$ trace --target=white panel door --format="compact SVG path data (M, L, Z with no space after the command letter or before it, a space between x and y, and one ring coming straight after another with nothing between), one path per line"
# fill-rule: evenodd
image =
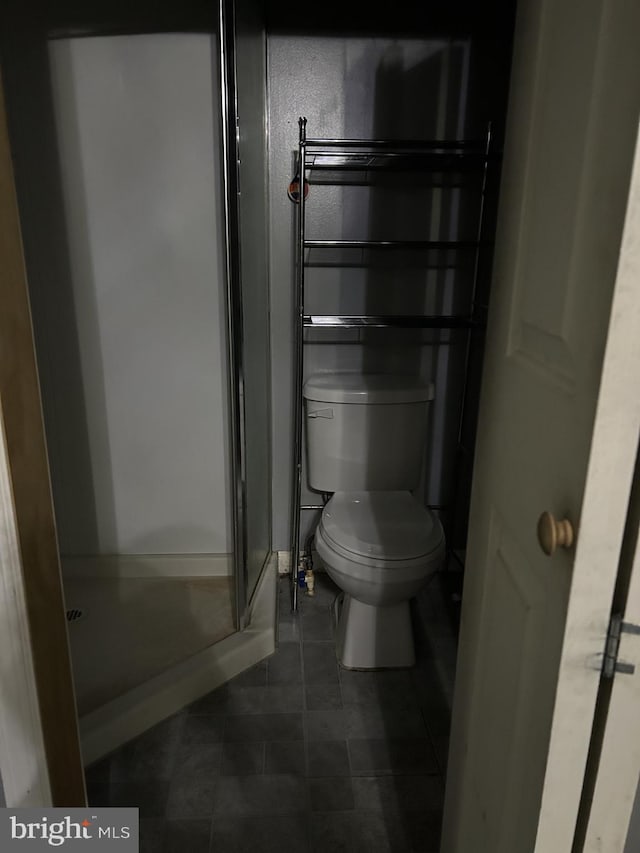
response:
M600 757L585 838L583 853L624 853L640 772L640 635L634 632L640 625L640 551L637 547L633 568L634 574L621 627L618 661L635 668L634 673L616 673L609 701Z
M639 4L593 0L522 0L519 6L486 361L477 446L443 836L442 853L568 853L572 846L600 675L598 671L606 635L638 439L640 415L640 288L618 264L634 154L640 101ZM546 557L536 540L537 519L543 510L570 520L578 537L575 546Z
M583 847L580 853L633 853L638 849L628 836L640 772L640 463L637 464L620 564L620 576L614 604L615 615L620 621L619 632L618 663L635 669L613 673L612 683L604 687L600 700L603 710L598 713L596 729L601 745ZM620 276L626 287L638 290L640 286L640 158L637 153L621 253ZM640 312L637 308L636 322L640 323Z

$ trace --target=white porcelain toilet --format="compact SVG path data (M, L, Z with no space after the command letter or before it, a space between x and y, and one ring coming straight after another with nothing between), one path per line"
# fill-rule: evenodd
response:
M409 667L415 660L409 603L431 573L440 568L446 548L441 523L410 492L419 482L426 439L428 403L433 399L433 386L422 383L417 377L375 374L330 373L311 376L304 386L309 487L334 494L325 507L315 536L317 550L330 576L343 591L336 636L338 658L344 667L358 669Z

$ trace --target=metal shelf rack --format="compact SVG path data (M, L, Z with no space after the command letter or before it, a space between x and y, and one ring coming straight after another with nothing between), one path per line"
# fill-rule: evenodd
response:
M300 517L302 511L320 511L324 504L301 505L302 478L304 342L304 329L462 329L468 331L465 358L465 379L459 423L458 446L462 443L464 415L469 392L468 385L469 360L471 356L471 331L483 328L486 306L476 303L482 249L491 246L485 235L485 196L490 165L500 159L492 149L491 125L482 141L454 140L411 141L404 140L308 138L306 134L307 119L302 116L299 120L298 167L299 190L296 237L296 265L293 390L294 406L294 439L291 494L291 597L293 610L297 609L298 575L300 556ZM378 177L418 176L430 175L429 187L458 187L470 172L478 175L480 200L476 240L461 241L399 240L308 240L305 234L305 182L327 185L373 185ZM450 258L463 252L472 253L472 279L469 314L425 316L415 315L318 315L305 313L305 268L315 266L369 266L364 260L364 252L387 255L407 251L424 256L423 268L445 269L456 265ZM329 255L328 250L350 254L360 251L360 261L312 261L311 253ZM424 181L412 180L413 185L424 186Z

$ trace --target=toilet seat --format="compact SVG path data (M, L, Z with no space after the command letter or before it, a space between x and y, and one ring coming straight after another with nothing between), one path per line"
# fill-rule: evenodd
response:
M370 669L408 667L415 663L409 601L420 590L430 575L441 567L445 552L444 532L438 519L407 492L375 492L337 492L325 507L315 535L316 549L330 577L343 592L336 628L336 652L341 665L353 669Z
M350 561L364 566L390 570L423 566L434 557L440 557L444 540L443 530L438 520L407 491L384 491L380 492L336 492L324 509L318 532L328 547L337 554Z

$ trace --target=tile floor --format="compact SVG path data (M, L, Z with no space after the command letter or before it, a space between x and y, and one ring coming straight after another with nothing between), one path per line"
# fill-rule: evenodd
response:
M298 615L290 613L287 581L280 581L279 647L274 655L131 742L87 770L88 799L92 805L129 805L140 807L141 851L205 853L316 853L406 851L437 853L444 788L443 776L450 714L445 691L440 689L437 662L425 647L420 649L419 662L411 671L359 672L340 670L333 650L330 606L338 592L326 575L317 575L315 597L301 596Z

